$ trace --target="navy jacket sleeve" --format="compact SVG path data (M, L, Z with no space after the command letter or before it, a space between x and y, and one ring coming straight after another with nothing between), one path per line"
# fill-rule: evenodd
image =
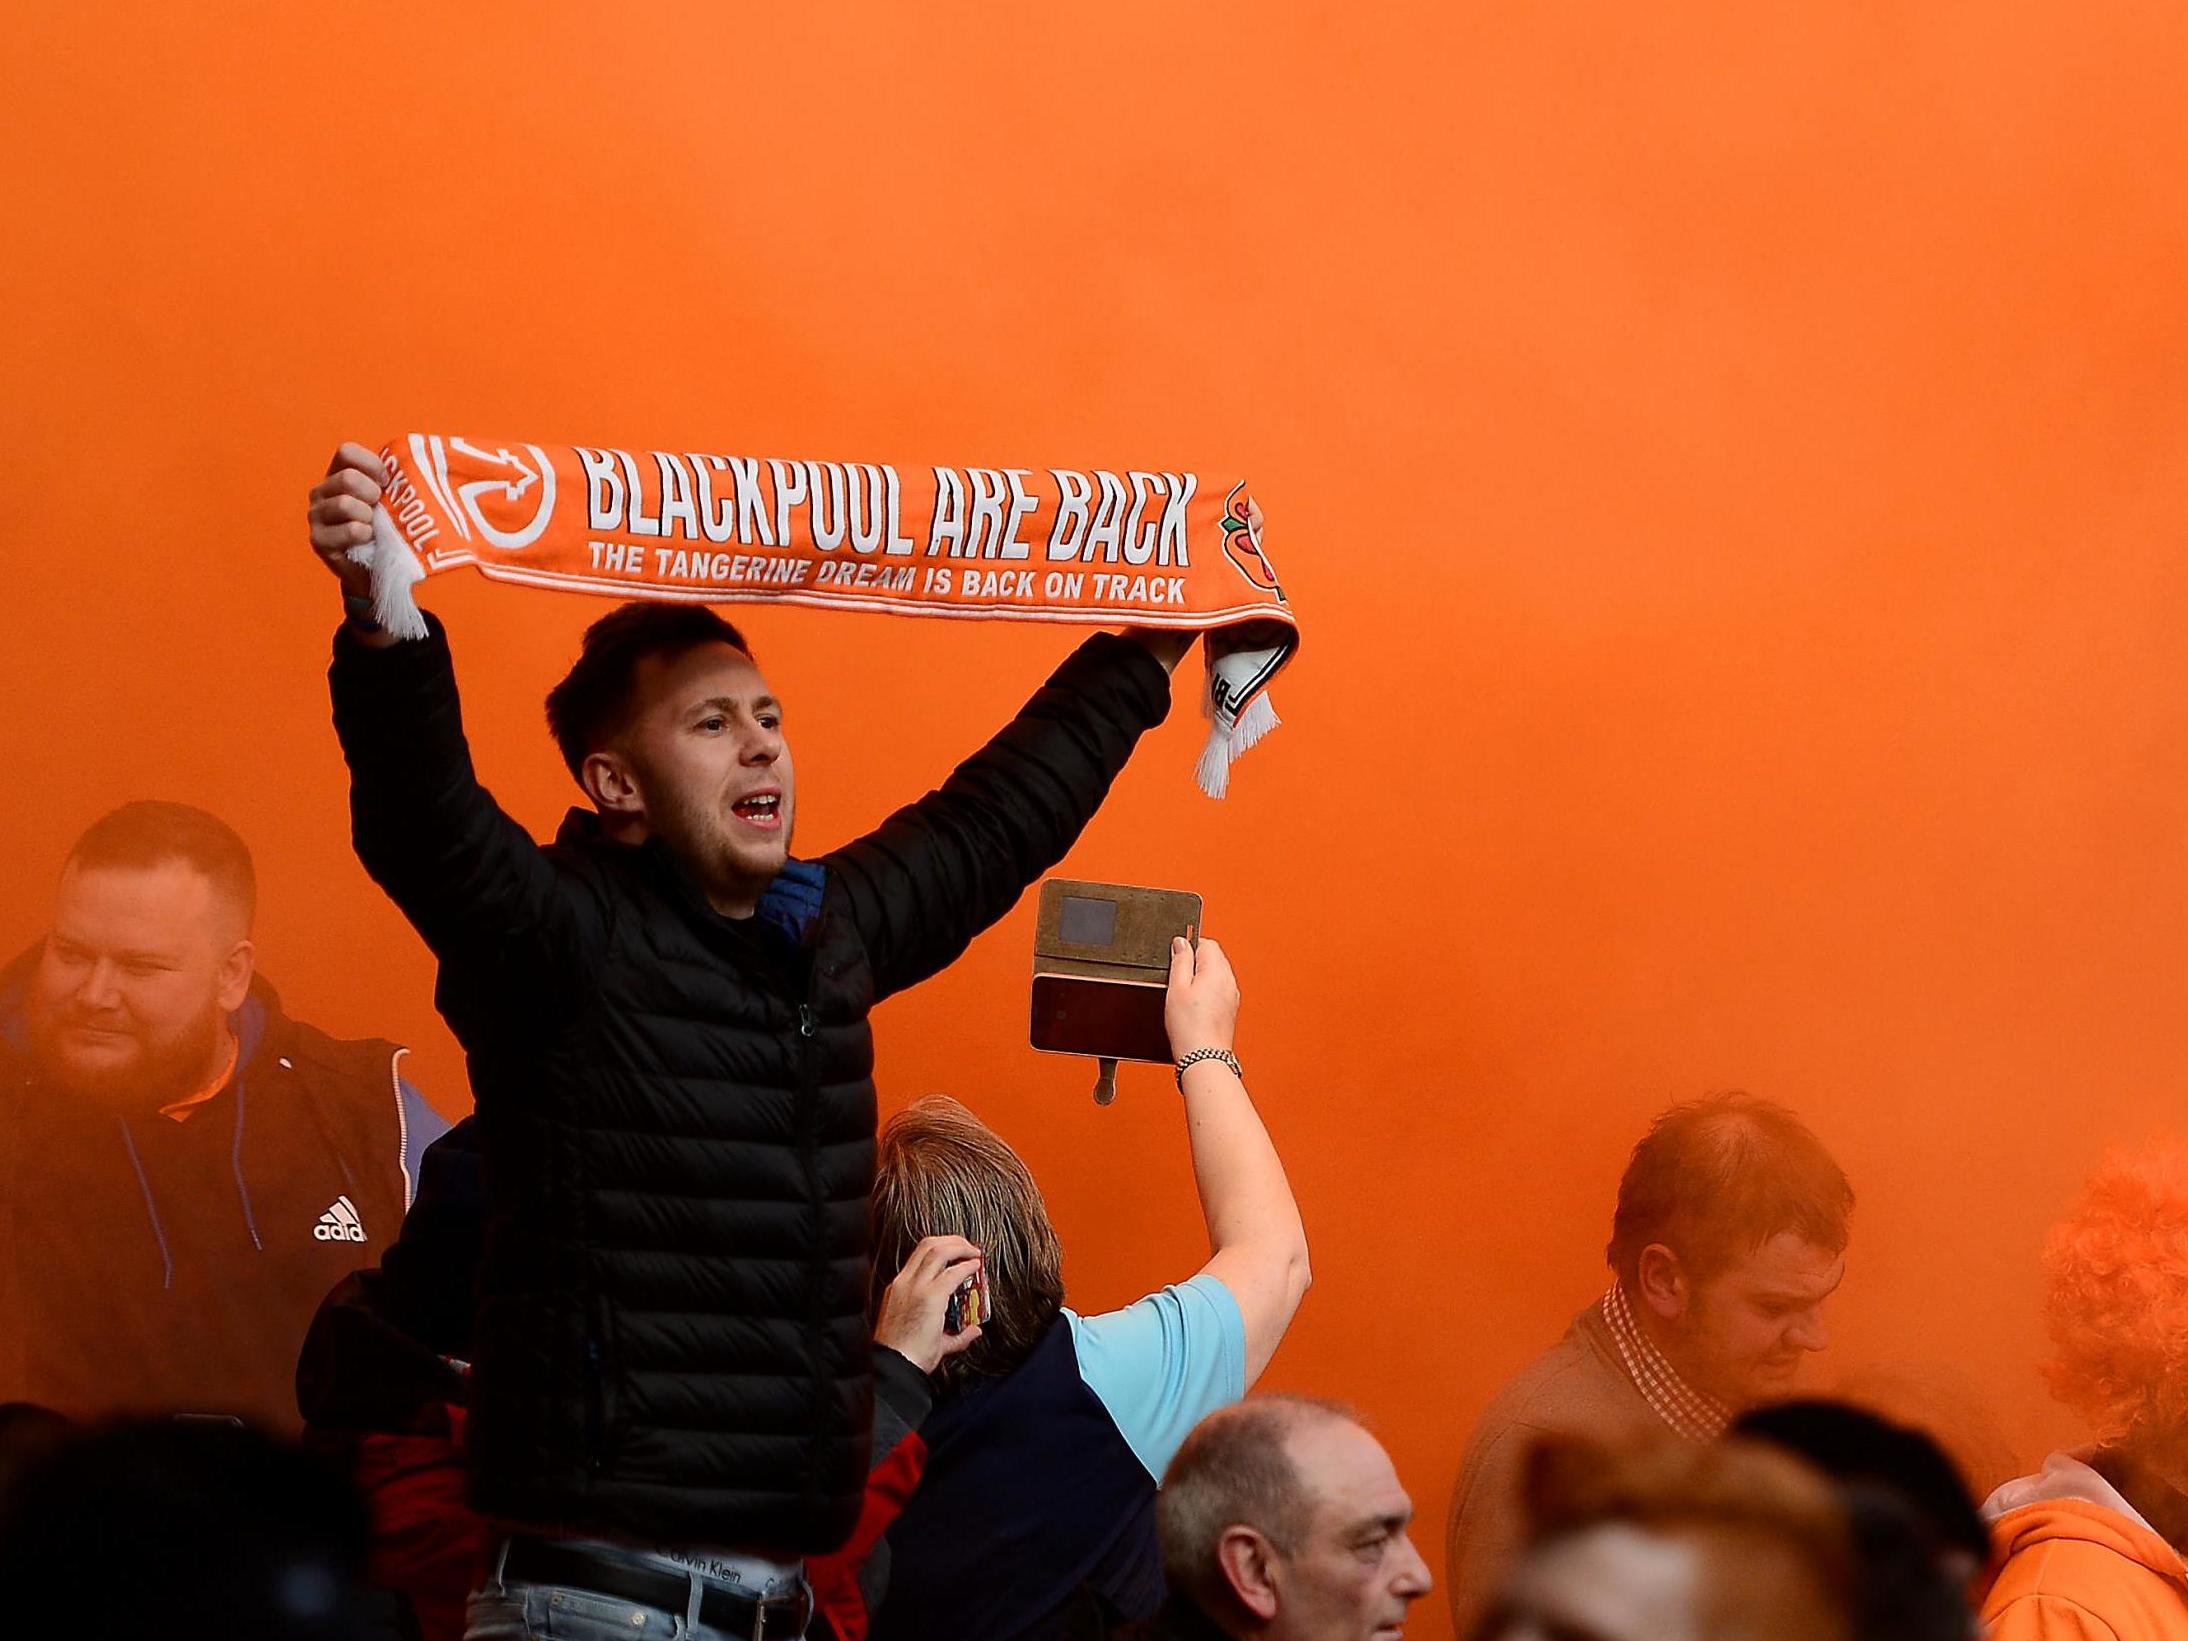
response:
M1137 642L1102 632L1082 643L1000 733L956 770L939 790L894 814L875 831L823 858L831 883L859 929L872 965L878 997L900 991L949 966L975 936L1005 915L1027 887L1063 857L1095 813L1144 731L1161 722L1169 706L1169 675Z
M375 650L359 641L346 625L338 632L329 674L335 725L350 770L353 840L359 858L447 967L537 980L542 970L582 952L578 916L582 903L528 833L502 810L476 777L462 725L458 692L445 629L428 613L428 637Z

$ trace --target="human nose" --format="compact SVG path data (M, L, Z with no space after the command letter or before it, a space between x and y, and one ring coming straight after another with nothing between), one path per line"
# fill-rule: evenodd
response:
M1799 1314L1789 1336L1798 1347L1809 1352L1820 1352L1828 1346L1830 1338L1821 1307L1815 1307Z
M76 999L80 1006L104 1013L118 1007L121 999L118 967L109 960L99 959L88 965L76 991Z
M1408 1601L1427 1595L1434 1585L1433 1576L1410 1536L1402 1535L1401 1550L1402 1562L1392 1586L1394 1592Z
M786 747L780 727L755 723L746 738L742 758L743 763L758 767L765 767L779 760Z

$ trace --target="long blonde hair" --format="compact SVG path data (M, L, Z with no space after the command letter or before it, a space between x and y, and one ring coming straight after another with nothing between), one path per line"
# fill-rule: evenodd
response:
M961 1235L984 1250L991 1313L974 1345L943 1363L936 1374L946 1388L959 1388L971 1377L1007 1375L1023 1362L1058 1315L1063 1300L1062 1251L1037 1183L1016 1153L962 1104L946 1096L925 1096L892 1118L881 1131L871 1212L873 1256L869 1312L877 1315L882 1295L921 1239L935 1235Z

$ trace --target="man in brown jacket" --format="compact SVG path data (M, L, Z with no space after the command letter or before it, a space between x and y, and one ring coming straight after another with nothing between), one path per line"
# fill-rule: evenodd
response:
M1461 1635L1494 1597L1524 1532L1521 1480L1529 1452L1544 1435L1580 1437L1615 1446L1669 1432L1692 1442L1713 1440L1740 1410L1789 1395L1801 1360L1827 1343L1820 1312L1842 1279L1853 1193L1837 1163L1790 1110L1735 1092L1673 1106L1635 1147L1621 1182L1607 1257L1615 1277L1606 1294L1583 1309L1563 1338L1520 1372L1492 1399L1473 1436L1456 1488L1447 1544L1448 1585Z

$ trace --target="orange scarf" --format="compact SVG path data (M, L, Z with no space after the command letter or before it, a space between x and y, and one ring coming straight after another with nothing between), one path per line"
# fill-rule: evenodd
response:
M492 579L613 596L722 603L760 601L915 615L1181 628L1206 633L1208 742L1197 773L1204 791L1222 797L1230 763L1277 723L1264 691L1297 646L1296 620L1262 546L1262 517L1243 482L1179 471L896 466L558 446L414 433L380 447L391 478L375 517L375 540L351 555L372 568L376 619L401 638L424 634L412 589L426 575L468 564Z

